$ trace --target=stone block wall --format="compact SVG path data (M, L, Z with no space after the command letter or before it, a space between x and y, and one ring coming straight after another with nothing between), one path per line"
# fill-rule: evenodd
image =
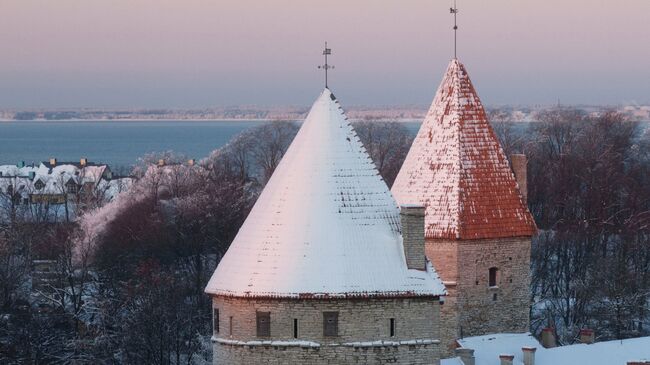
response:
M213 298L213 307L219 310L219 333L214 333L214 364L418 364L439 364L439 313L441 305L435 298L363 299L248 299L217 296ZM327 337L323 336L323 312L338 311L338 337ZM270 312L271 336L259 338L256 332L256 312ZM390 318L395 318L395 336L390 336ZM293 336L294 318L298 320L298 339ZM232 317L232 334L230 323Z
M426 253L448 288L448 295L441 311L441 319L443 326L441 336L443 356L451 354L448 348L457 338L501 332L525 332L529 331L530 283L530 267L531 239L527 237L474 240L436 240L428 239L426 243ZM494 267L498 269L497 286L489 287L489 270ZM457 325L452 325L455 320Z

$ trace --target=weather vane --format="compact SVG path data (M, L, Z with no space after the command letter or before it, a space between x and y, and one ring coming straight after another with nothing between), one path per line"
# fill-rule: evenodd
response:
M331 49L327 47L327 42L325 42L325 49L323 50L323 54L325 58L325 62L324 65L322 65L318 66L319 69L323 69L325 72L325 87L328 88L328 70L333 69L334 69L334 66L328 64L328 56L332 54L332 53Z
M457 23L457 15L459 11L456 5L456 0L454 0L454 6L450 9L450 13L454 15L454 28L453 26L454 32L454 58L457 58L457 32L458 28Z

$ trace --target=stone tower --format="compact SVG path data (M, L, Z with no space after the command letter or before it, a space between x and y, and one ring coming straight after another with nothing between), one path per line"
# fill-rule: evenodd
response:
M531 240L536 228L507 159L487 118L485 111L463 64L454 58L450 63L435 98L392 188L393 195L399 204L421 204L425 206L426 255L433 264L449 291L442 311L444 348L448 355L457 338L500 332L527 332L529 325L529 275Z
M440 297L445 294L444 286L430 263L426 261L424 249L424 208L418 204L405 206L400 210L330 90L326 88L315 103L298 133L209 282L206 291L213 298L214 364L438 364L440 357Z

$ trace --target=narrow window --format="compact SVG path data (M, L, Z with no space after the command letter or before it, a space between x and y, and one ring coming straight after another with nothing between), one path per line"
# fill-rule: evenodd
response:
M257 322L257 336L260 337L269 337L270 335L270 312L256 312Z
M490 287L494 287L497 286L497 280L498 272L498 268L494 267L493 267L489 269L489 285Z
M498 297L497 293L494 293L493 296L493 301L497 301Z
M296 340L298 337L298 319L294 319L293 322L293 336Z
M213 325L214 333L217 334L219 333L219 309L215 308L213 308Z
M395 320L394 318L390 318L390 337L394 337L395 335Z
M334 337L338 336L338 318L339 312L323 312L323 321L324 319L323 325L324 329L323 330L325 337Z
M231 315L229 318L229 335L232 336L233 336L233 318Z

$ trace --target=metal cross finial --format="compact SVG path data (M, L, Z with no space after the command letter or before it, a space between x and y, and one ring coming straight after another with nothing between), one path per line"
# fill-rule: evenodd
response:
M454 32L454 57L456 60L457 56L457 32L458 28L457 23L457 15L459 11L456 5L456 0L454 0L454 6L450 9L450 13L454 15L454 28L453 26Z
M325 72L325 87L328 88L328 70L333 69L334 69L334 66L328 64L328 56L332 54L332 53L331 49L327 47L327 42L325 42L325 49L323 50L323 54L325 58L325 64L323 65L318 66L319 69L323 69Z

